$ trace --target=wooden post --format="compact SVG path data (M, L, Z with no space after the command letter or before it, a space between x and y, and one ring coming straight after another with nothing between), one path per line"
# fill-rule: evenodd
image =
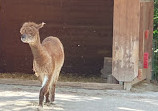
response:
M146 62L142 59L142 58L145 53L146 53L150 54L148 56L148 66L147 68L143 67L142 70L143 68L143 75L146 76L147 81L150 82L152 74L152 50L153 34L153 22L154 8L154 4L153 0L141 0L140 5L141 11L140 9L141 13L140 19L141 17L140 25L141 23L140 30L140 42L142 39L143 43L141 47L141 44L139 49L140 53L139 57L141 62L144 63Z
M136 78L138 74L138 62L139 56L138 58L139 50L139 35L140 9L140 4L139 0L115 0L114 3L114 13L113 40L113 60L112 65L113 63L112 70L112 75L119 81L128 82L132 82L134 78Z
M152 54L152 45L153 15L153 0L114 0L114 12L113 33L113 46L112 75L119 81L124 82L124 89L129 90L130 90L131 86L136 83L145 79L147 79L149 82L151 78L152 62L151 64ZM144 53L149 54L146 59L148 61L143 61L145 60L144 55ZM145 64L148 66L144 67L144 65Z
M124 82L124 89L130 91L130 90L132 87L132 82Z

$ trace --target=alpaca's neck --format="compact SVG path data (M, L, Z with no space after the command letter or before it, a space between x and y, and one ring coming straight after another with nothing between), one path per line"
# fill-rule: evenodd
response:
M31 48L33 56L35 60L40 59L42 59L44 55L43 50L44 52L44 50L40 41L40 38L38 34L38 37L36 38L38 38L36 42L33 44L29 44Z

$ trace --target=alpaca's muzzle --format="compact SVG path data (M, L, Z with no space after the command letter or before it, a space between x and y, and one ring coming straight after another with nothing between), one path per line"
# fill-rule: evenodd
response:
M21 39L25 39L26 38L26 34L23 34L21 37Z
M26 42L27 35L26 34L22 34L24 35L21 35L21 40L22 42Z

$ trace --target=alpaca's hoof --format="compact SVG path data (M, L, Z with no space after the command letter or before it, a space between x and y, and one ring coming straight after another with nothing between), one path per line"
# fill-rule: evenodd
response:
M38 106L37 109L37 111L44 111L42 106Z
M55 105L55 103L54 102L50 102L51 105Z
M45 102L44 105L49 106L51 105L50 102Z

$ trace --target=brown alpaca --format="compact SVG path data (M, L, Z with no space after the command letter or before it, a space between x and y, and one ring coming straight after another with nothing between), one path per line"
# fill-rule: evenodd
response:
M55 37L50 36L50 37L45 38L41 44L40 40L39 29L43 27L45 23L38 24L31 22L25 22L20 30L21 35L22 34L21 38L22 42L27 43L28 43L31 48L33 55L34 58L33 63L33 70L35 71L35 75L40 78L39 79L42 85L42 88L40 89L39 100L39 106L42 106L43 108L44 95L46 98L46 103L53 102L55 97L55 89L56 83L58 79L61 68L63 66L64 60L64 53L63 46L59 39Z

